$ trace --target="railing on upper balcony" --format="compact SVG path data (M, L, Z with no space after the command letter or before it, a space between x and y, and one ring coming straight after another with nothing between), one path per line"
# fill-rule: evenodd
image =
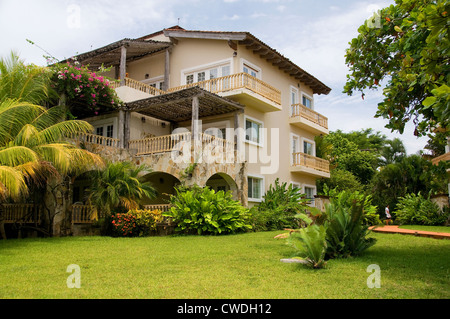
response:
M325 172L330 172L329 166L329 162L326 160L316 157L310 155L305 153L298 152L292 154L293 157L293 161L292 165L295 166L302 166L306 167L311 168Z
M154 96L166 94L167 92L164 91L156 88L152 86L130 78L125 78L124 82L124 86L126 86L137 90ZM114 89L115 89L121 86L119 81L115 82L110 82L110 87Z
M106 146L113 147L117 148L120 147L120 139L113 138L87 133L78 133L69 139L78 142L88 143L93 144Z
M313 110L301 104L295 104L291 105L291 118L298 117L303 117L327 129L328 129L328 118Z
M220 93L243 88L247 89L268 99L277 104L281 105L281 92L277 89L262 81L246 73L235 74L226 76L185 85L180 86L169 89L168 92L173 92L188 88L197 86L213 93Z
M190 132L182 133L148 138L136 140L131 140L129 143L129 148L138 150L136 155L146 155L169 152L176 150L181 151L185 142L191 142L192 136ZM211 135L202 133L200 135L200 139L202 143L202 147L206 147L208 146L215 149L220 148L224 152L234 151L234 142Z

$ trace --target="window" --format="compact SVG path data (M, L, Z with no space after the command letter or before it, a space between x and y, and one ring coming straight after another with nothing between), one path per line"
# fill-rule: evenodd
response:
M248 74L254 77L257 77L259 72L259 71L254 68L253 68L246 64L244 64L243 67L243 72Z
M103 136L103 127L97 127L96 130L96 135Z
M309 155L314 156L313 148L314 146L312 143L305 141L303 143L303 151L304 153Z
M192 74L188 74L190 75L186 75L186 83L187 85L190 84L194 83L194 75Z
M262 200L263 190L263 178L253 177L248 177L248 199L251 201L260 201Z
M297 135L293 135L292 133L291 138L291 150L292 160L292 164L297 164L296 161L296 153L299 153L299 138Z
M312 99L304 95L302 97L302 104L308 108L312 109Z
M106 128L106 136L110 138L114 137L113 136L113 125L108 125Z
M315 198L314 199L315 191L315 187L305 186L304 188L304 192L306 196L306 198L310 200L309 206L314 206L314 202Z
M195 82L200 82L205 81L206 77L206 73L204 71L202 72L197 73L197 81Z
M182 71L184 76L185 82L186 85L190 84L218 78L230 75L230 71L231 69L229 61L223 61L215 63L210 65L200 66L195 68L187 69Z
M262 124L255 121L247 118L245 121L246 131L246 141L251 142L258 144L261 144L261 135L260 137L261 132Z

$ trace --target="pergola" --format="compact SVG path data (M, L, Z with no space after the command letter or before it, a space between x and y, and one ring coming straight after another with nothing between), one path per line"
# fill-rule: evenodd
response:
M113 65L116 69L116 78L120 78L124 82L126 75L126 63L141 59L148 56L158 53L165 50L165 66L165 78L168 79L169 75L169 50L172 45L171 42L156 41L152 40L132 39L125 38L97 49L77 55L75 56L77 61L85 65L89 65L89 68L96 69L103 65L108 67ZM122 86L124 83L120 82Z
M177 125L181 122L191 121L191 130L193 139L198 139L199 135L199 127L198 120L204 117L227 114L234 114L234 124L235 128L242 128L238 114L244 113L244 106L236 102L205 90L199 87L192 87L183 90L147 98L127 103L123 109L119 111L119 121L123 121L124 125L118 125L124 128L123 136L125 145L129 140L129 119L131 112L135 112Z

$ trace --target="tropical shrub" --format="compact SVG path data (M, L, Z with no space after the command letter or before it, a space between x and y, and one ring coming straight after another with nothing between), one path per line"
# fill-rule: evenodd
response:
M307 263L307 264L313 268L323 268L326 264L325 258L327 245L326 240L326 228L322 225L317 225L313 224L292 233L288 238L288 244L296 249L296 256L303 258Z
M171 209L163 214L164 216L171 217L173 221L177 226L175 230L182 233L213 234L213 235L239 232L246 231L251 229L249 218L248 210L237 201L233 200L231 192L220 191L216 192L214 190L207 187L202 188L198 186L194 186L189 188L184 187L176 188L176 195L172 195L170 201L172 205Z
M425 197L419 192L417 195L413 193L407 194L399 199L399 201L394 212L396 221L400 224L425 225L442 225L449 217L448 213L441 211L437 204L431 201L431 199Z
M150 234L152 230L155 230L158 222L162 221L161 211L157 210L131 210L126 213L118 213L111 215L111 220L113 235L124 237L133 237L140 236L138 237L146 236Z
M343 192L336 197L331 199L330 204L326 206L326 211L327 219L325 223L326 231L326 237L327 247L326 254L328 258L348 257L360 254L368 248L375 244L375 238L366 238L370 231L367 225L363 223L364 211L364 201L359 200Z
M305 215L307 209L314 210L314 208L308 206L309 199L305 198L305 195L301 193L299 189L290 184L289 187L286 182L281 184L280 185L278 177L275 181L274 185L270 185L269 188L263 198L263 201L257 206L252 207L251 211L253 226L255 231L278 230L288 228L296 228L300 227L302 223L302 219Z
M131 162L124 161L124 162L107 163L106 167L101 170L97 170L89 172L88 176L90 180L89 195L88 199L90 203L96 207L97 211L101 212L105 215L109 215L115 212L119 212L123 213L133 209L138 209L140 201L145 198L152 198L156 197L156 192L149 182L145 182L138 177L141 173L151 171L146 165L136 165Z

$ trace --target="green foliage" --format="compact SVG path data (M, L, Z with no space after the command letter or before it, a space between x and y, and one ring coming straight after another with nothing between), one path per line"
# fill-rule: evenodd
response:
M325 223L326 231L327 250L326 254L328 258L336 258L354 256L360 254L368 248L375 244L375 238L366 238L369 233L368 225L364 225L364 209L365 201L361 200L359 194L351 194L343 192L336 197L331 199L331 203L326 206L326 211L327 219Z
M44 186L49 178L57 176L66 176L70 174L79 174L93 167L99 167L103 166L103 161L99 156L85 150L82 150L67 142L67 138L79 133L87 133L92 131L92 127L87 121L67 120L67 111L64 106L56 106L48 108L41 106L47 103L56 96L50 86L49 74L47 69L25 64L20 60L18 56L12 53L9 59L0 59L0 197L18 200L27 195L31 186Z
M171 210L162 215L170 217L177 225L176 231L184 233L213 234L214 235L221 234L242 232L251 229L249 218L248 210L237 201L233 200L231 192L215 191L206 187L193 186L192 188L183 187L176 189L176 195L172 195L170 201L172 205Z
M156 192L149 182L144 182L138 177L141 172L149 171L149 168L144 165L137 166L130 162L122 162L108 163L104 169L89 172L89 176L91 184L88 190L89 194L88 200L96 207L99 212L104 212L107 216L114 212L121 212L139 208L139 201L145 198L155 198Z
M404 196L409 193L438 193L445 192L447 187L447 181L446 168L450 165L444 162L440 162L439 165L434 165L429 161L418 155L411 155L401 159L399 162L387 165L380 170L374 177L369 187L369 189L373 195L374 204L381 209L388 204L394 211L399 198Z
M111 215L112 233L114 236L127 237L141 237L149 235L151 231L156 229L156 224L162 220L162 216L160 210L131 210L126 213L116 213Z
M258 231L273 230L277 230L287 228L297 228L301 225L302 221L309 221L309 218L305 215L306 210L314 211L314 208L308 206L309 199L305 198L305 195L301 193L299 189L290 185L285 182L280 184L278 177L275 181L274 185L270 185L263 198L263 200L259 205L252 208L251 212L253 220L254 230Z
M441 211L437 204L432 202L431 199L423 197L420 192L417 194L407 194L403 197L400 198L395 211L396 221L401 224L420 225L427 225L436 226L443 225L448 218L450 214Z
M318 193L325 193L329 189L333 189L337 191L344 191L344 190L352 192L353 191L360 191L363 186L355 176L350 172L346 170L340 169L333 169L330 173L330 178L326 179L323 178L316 181L317 189Z
M449 32L450 21L448 17L450 10L450 5L447 0L426 1L422 0L396 0L396 4L380 10L375 18L379 21L379 25L371 25L367 22L358 29L359 35L350 42L350 46L346 54L346 62L350 70L344 92L350 95L355 91L360 91L364 97L364 89L375 89L386 83L383 93L385 98L378 106L377 117L383 117L389 121L386 127L396 130L402 133L406 122L412 120L416 127L415 134L420 136L432 131L436 127L449 127L450 111Z
M293 232L288 238L288 244L293 247L296 251L296 256L303 258L307 263L307 264L313 268L322 268L326 266L325 256L327 244L326 243L326 228L322 225L309 225L308 227L300 229L298 232Z

